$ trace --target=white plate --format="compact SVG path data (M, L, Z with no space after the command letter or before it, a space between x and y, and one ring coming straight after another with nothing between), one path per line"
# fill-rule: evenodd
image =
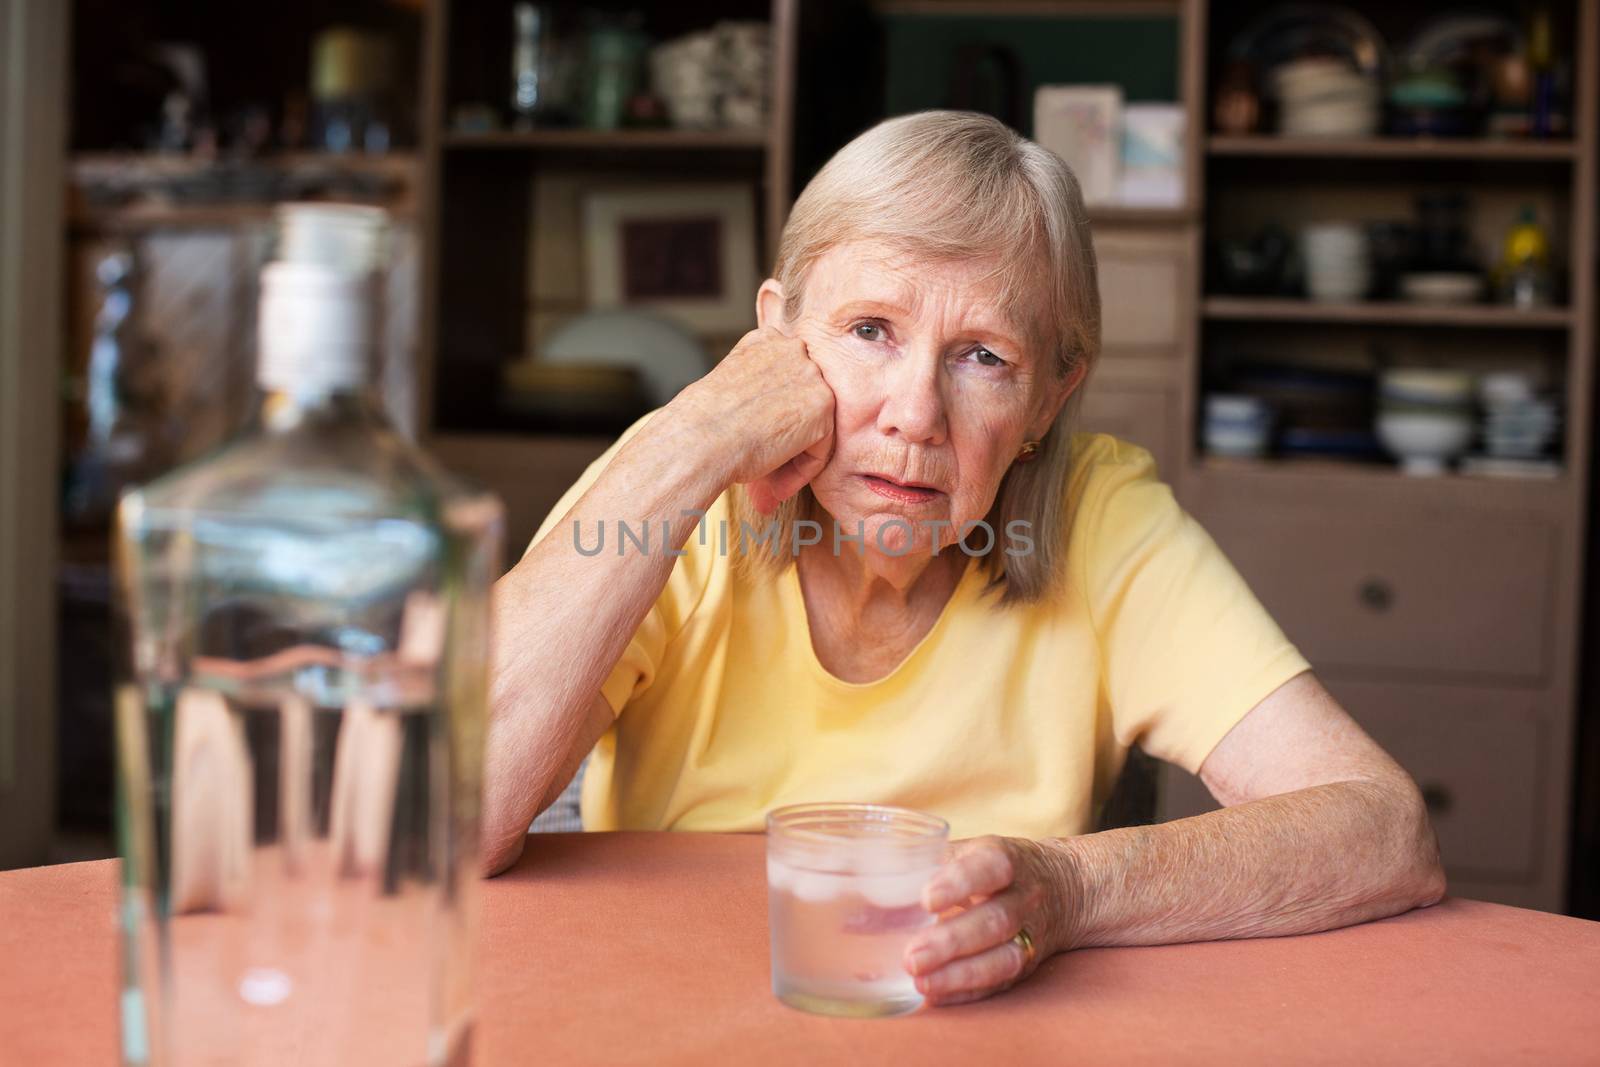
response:
M1401 295L1409 302L1450 305L1472 303L1480 297L1483 287L1483 278L1478 274L1446 272L1427 272L1401 275L1400 281Z
M631 365L638 369L653 408L665 405L684 387L704 375L712 365L702 344L689 332L667 316L641 309L604 309L587 312L557 328L540 347L537 358L550 363Z

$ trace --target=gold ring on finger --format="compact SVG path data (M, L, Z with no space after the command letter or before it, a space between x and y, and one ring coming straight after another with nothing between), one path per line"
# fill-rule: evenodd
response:
M1020 929L1010 940L1020 948L1024 955L1024 969L1032 964L1036 955L1036 949L1033 939L1025 927Z

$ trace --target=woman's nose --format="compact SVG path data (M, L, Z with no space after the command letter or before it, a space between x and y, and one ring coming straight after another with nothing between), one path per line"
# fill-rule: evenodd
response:
M940 356L936 353L918 348L908 352L887 367L883 379L884 394L879 411L878 428L881 433L900 436L910 442L935 445L943 443L947 427Z

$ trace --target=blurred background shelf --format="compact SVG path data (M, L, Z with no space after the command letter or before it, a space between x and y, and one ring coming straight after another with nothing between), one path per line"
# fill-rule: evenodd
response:
M1353 139L1339 138L1299 138L1263 135L1213 135L1206 140L1206 153L1220 157L1271 158L1277 157L1527 161L1570 161L1577 157L1580 148L1575 142L1564 140L1486 140L1466 138L1410 138L1380 137Z
M1391 465L1311 459L1239 459L1204 456L1191 471L1197 494L1214 499L1224 495L1256 500L1257 505L1281 498L1319 498L1333 493L1346 500L1358 500L1375 511L1389 510L1397 518L1414 509L1558 516L1567 508L1574 487L1570 478L1499 478L1455 474L1423 479L1407 475Z
M476 133L448 131L442 135L443 146L451 150L496 149L505 150L551 148L579 149L691 149L698 148L763 150L768 147L769 133L765 130L743 130L634 129L612 130L568 129L543 129L539 130L507 130Z
M1166 226L1181 225L1193 221L1196 214L1193 209L1181 207L1149 207L1115 204L1089 204L1087 210L1092 222L1110 225L1159 225Z
M516 25L513 0L284 0L265 21L248 6L162 0L73 0L68 168L66 381L81 380L101 294L93 270L111 248L137 252L155 393L181 416L186 449L223 436L249 396L256 272L269 241L273 197L239 195L289 173L370 189L406 223L392 259L384 391L401 422L452 468L496 490L508 503L508 559L638 405L599 417L555 390L508 387L508 370L554 360L560 331L606 306L588 275L593 249L616 247L616 229L590 227L584 205L625 186L668 201L688 186L748 189L756 278L766 276L794 196L843 143L883 118L935 107L985 111L1032 137L1034 91L1045 85L1119 86L1125 102L1181 108L1184 208L1090 205L1103 312L1102 357L1081 400L1080 428L1112 433L1149 450L1180 503L1204 525L1337 695L1436 798L1434 814L1456 894L1559 909L1571 866L1574 748L1585 662L1600 664L1600 642L1583 637L1593 446L1599 0L1557 0L1552 52L1565 69L1563 140L1372 136L1310 140L1279 137L1271 71L1327 47L1329 36L1253 56L1257 117L1222 134L1217 108L1239 38L1287 11L1279 0L962 0L554 0L554 54L586 55L594 30L632 22L650 49L729 21L764 24L765 124L758 129L599 128L584 106L529 116L513 102ZM1507 232L1529 211L1546 233L1561 307L1401 304L1397 266L1352 303L1223 294L1298 292L1305 273L1279 259L1269 285L1225 255L1276 227L1291 255L1307 226L1333 220L1373 233L1420 230L1439 194L1462 197L1455 228L1486 294ZM1301 457L1335 454L1351 424L1371 438L1378 377L1392 367L1527 375L1560 423L1544 478L1408 477L1373 446L1367 463ZM340 99L319 94L314 42L339 24L387 42L383 148L315 151ZM1207 455L1201 423L1208 393L1256 389L1255 399L1310 416L1273 440L1283 458L1229 462ZM168 138L159 94L122 83L157 43L186 43L209 65L208 137ZM1428 0L1350 0L1338 13L1303 4L1287 16L1367 24L1401 70L1408 45L1464 20ZM105 755L75 750L79 738L108 736L88 711L59 714L61 790L109 798L79 782ZM754 321L751 292L738 301L750 321L692 329L709 368ZM1163 771L1163 815L1177 817L1207 803L1186 773ZM68 618L107 623L91 582L64 583ZM1472 17L1522 27L1531 9L1518 0L1485 0ZM61 692L77 687L104 704L104 685L64 660ZM664 347L616 343L618 357L660 370ZM1508 741L1518 757L1493 774L1477 773ZM1590 836L1600 842L1600 790L1591 790ZM1396 129L1387 96L1370 129ZM263 116L271 137L238 145ZM1395 79L1368 67L1381 94Z
M1317 301L1288 297L1251 297L1209 296L1202 301L1202 313L1207 319L1231 321L1384 324L1426 327L1517 329L1569 329L1575 319L1570 308L1539 308L1525 309L1496 305L1435 305L1371 301L1342 303Z

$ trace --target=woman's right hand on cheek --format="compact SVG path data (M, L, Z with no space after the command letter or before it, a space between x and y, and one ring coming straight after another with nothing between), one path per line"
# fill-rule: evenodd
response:
M821 471L832 454L835 397L801 340L769 326L748 332L710 373L681 392L670 405L710 432L729 467L729 482L748 484L752 503L765 515L796 493Z

